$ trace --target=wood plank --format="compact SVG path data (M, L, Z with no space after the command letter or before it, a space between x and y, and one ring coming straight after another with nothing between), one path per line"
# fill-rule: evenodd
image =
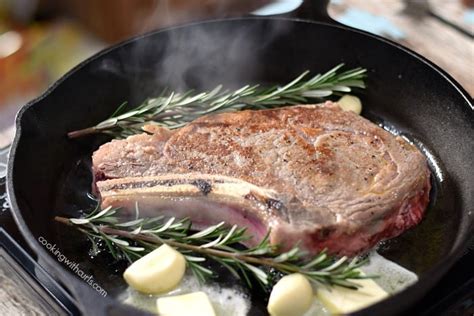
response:
M13 126L11 126L3 130L0 130L0 148L1 150L4 146L5 147L11 143L13 139L15 131L15 127Z
M357 9L362 10L376 16L382 17L395 26L403 35L399 38L393 39L421 54L441 67L457 80L471 95L474 95L474 55L474 41L468 36L450 27L429 15L418 17L411 16L404 13L404 5L401 1L395 0L345 0L331 3L329 10L330 14L337 20L343 18L351 10Z
M467 9L460 0L430 0L428 2L432 11L444 19L454 24L472 34L474 33L474 24L470 21L466 20L465 16Z

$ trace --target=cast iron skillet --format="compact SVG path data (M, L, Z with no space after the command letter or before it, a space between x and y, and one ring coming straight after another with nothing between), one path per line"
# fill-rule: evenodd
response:
M167 87L174 89L208 89L220 84L232 88L248 83L267 83L286 82L308 68L313 72L322 72L343 61L349 67L361 66L368 69L368 88L362 99L364 106L363 115L381 123L388 122L405 136L426 150L433 172L433 186L431 204L422 223L380 249L383 255L398 262L419 274L420 281L403 292L361 312L368 315L399 313L425 294L460 256L473 232L474 174L471 170L471 162L474 155L474 111L472 99L449 75L422 57L399 45L382 38L338 24L326 15L326 1L304 2L302 14L318 21L284 18L244 18L196 23L155 32L129 40L94 56L73 69L41 96L22 108L17 117L17 133L11 148L8 166L8 192L15 218L22 232L42 265L71 291L82 311L90 315L140 313L119 303L110 296L103 298L64 266L36 240L41 236L62 247L66 239L79 238L70 231L61 231L51 220L57 214L75 214L83 206L81 198L89 187L90 175L72 177L70 172L102 142L107 141L101 136L71 141L65 135L69 131L90 126L108 117L124 100L133 105ZM65 255L85 257L87 244Z

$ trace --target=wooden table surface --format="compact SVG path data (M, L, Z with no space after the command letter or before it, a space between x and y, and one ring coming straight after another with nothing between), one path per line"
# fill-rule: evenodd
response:
M474 96L474 9L469 9L463 6L460 0L429 0L425 1L413 0L332 0L329 9L330 15L340 22L381 35L396 41L410 48L431 60L452 75L470 94ZM13 115L10 107L9 119L0 121L0 149L10 143L14 134ZM0 119L4 114L0 103Z

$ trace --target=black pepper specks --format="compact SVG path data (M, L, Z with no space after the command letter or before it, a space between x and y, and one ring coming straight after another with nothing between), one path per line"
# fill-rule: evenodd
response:
M204 180L198 180L191 182L191 184L196 186L201 192L204 196L205 195L209 194L212 190L212 185L208 182Z
M274 209L279 210L283 207L283 203L281 201L274 199L269 198L269 199L266 200L266 203L268 207Z

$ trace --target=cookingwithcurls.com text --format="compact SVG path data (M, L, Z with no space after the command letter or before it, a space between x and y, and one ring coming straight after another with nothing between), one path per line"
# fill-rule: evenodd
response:
M101 295L106 298L107 292L97 284L94 280L92 275L87 275L81 268L80 270L79 264L75 262L70 260L64 255L61 252L57 247L56 244L52 244L47 241L42 235L38 239L39 242L56 257L59 262L63 263L73 271L77 275Z

